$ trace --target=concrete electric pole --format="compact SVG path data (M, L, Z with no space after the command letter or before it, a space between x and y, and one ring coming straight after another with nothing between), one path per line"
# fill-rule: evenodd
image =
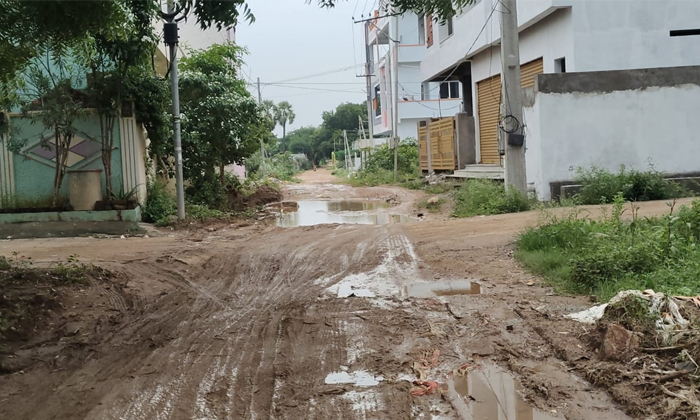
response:
M260 141L261 153L261 170L263 178L265 177L265 151L263 141L261 137ZM260 79L258 76L257 81L258 103L260 105L262 104L261 85Z
M522 95L520 77L519 35L518 32L516 0L501 0L501 47L503 116L500 123L502 143L505 150L505 177L507 186L512 186L523 193L527 193L526 164L522 119Z
M394 50L389 52L390 56L392 59L392 66L394 73L392 92L392 107L393 111L392 124L394 155L394 183L398 182L398 148L400 140L398 132L398 125L399 112L398 108L399 66L399 20L397 16L391 16L392 21L393 35ZM392 6L391 10L394 15L394 10Z
M172 103L172 115L174 128L173 137L175 154L176 174L176 190L178 219L182 220L186 217L185 210L183 170L183 164L181 138L181 123L179 97L179 88L177 51L179 43L179 38L177 22L175 18L179 11L175 11L173 2L168 0L168 12L161 14L165 21L164 26L164 38L165 44L169 47L170 61L170 68Z

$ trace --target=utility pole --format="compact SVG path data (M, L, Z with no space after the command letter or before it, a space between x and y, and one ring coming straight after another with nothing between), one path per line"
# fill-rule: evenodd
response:
M177 22L174 17L179 12L175 11L173 0L168 0L168 13L162 15L165 21L164 26L164 40L166 45L169 46L170 60L171 91L172 97L172 114L174 129L173 136L175 155L177 210L179 221L186 218L185 210L183 170L182 148L181 139L181 123L179 97L179 88L177 51L179 43L179 38Z
M371 78L373 70L371 64L371 60L372 54L370 46L368 44L369 22L365 22L365 37L364 35L366 57L365 70L367 97L368 126L368 128L371 147L374 147L373 122L373 113L372 90Z
M348 143L347 134L347 130L343 130L344 144L344 148L345 162L346 170L350 170L350 166L349 162L350 156L350 151Z
M398 148L400 140L398 133L398 125L399 112L398 108L399 66L399 20L397 16L392 16L393 38L394 48L393 53L390 48L390 55L392 58L392 62L395 75L393 81L393 106L393 116L392 121L393 129L394 163L394 183L398 182ZM393 4L391 8L393 15L394 13Z
M261 137L260 141L261 153L261 170L263 178L265 177L265 151L263 141ZM261 85L260 79L258 76L257 81L258 103L260 105L262 104Z
M505 170L506 186L512 186L523 193L527 193L526 164L522 120L522 97L520 77L519 37L518 30L516 0L501 0L501 51L502 73L502 93L504 110L501 127L501 134L505 150Z

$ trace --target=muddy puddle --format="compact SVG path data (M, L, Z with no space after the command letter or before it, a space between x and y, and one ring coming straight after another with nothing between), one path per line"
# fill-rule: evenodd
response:
M483 365L472 370L462 369L454 374L453 378L448 382L447 387L453 404L458 410L463 418L478 420L497 420L501 419L518 420L546 420L563 418L556 413L549 413L540 411L530 406L520 393L522 386L519 381L507 373L494 366Z
M456 280L452 281L440 281L416 283L410 284L405 287L404 293L406 297L423 298L431 298L441 296L472 295L477 295L481 294L481 286L478 282L467 280Z
M277 219L277 226L285 227L310 226L324 224L354 224L383 225L408 222L410 218L406 216L386 213L381 210L388 207L387 203L367 201L320 201L308 200L306 201L298 201L296 207L292 206L282 207Z

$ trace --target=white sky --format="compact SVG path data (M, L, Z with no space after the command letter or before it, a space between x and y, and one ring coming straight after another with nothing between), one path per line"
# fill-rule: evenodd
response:
M285 100L291 103L296 114L296 121L287 128L288 132L299 127L320 124L322 111L332 110L342 102L360 103L366 101L365 78L355 77L364 73L363 24L352 24L352 15L358 20L363 13L366 18L376 6L376 0L343 0L335 9L321 9L315 0L309 5L303 0L248 0L249 4L257 20L251 25L244 23L239 24L236 35L236 43L249 49L249 55L245 57L244 76L254 82L258 76L261 80L263 100L270 99L276 102ZM267 83L278 82L356 65L357 67L323 76L291 81L283 86L263 85ZM257 90L251 86L251 91L257 98Z

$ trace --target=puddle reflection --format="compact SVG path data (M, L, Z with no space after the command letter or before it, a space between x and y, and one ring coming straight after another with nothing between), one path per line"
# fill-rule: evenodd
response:
M428 298L440 296L471 295L476 295L481 294L480 283L468 280L456 280L454 281L440 281L416 283L407 285L405 291L406 296L418 298Z
M522 389L522 385L509 374L495 367L483 366L483 367L463 375L456 373L449 385L452 391L456 393L468 407L469 414L473 420L498 420L502 419L525 420L550 420L559 418L548 413L537 410L530 406L521 395L519 391Z
M369 214L364 212L380 210L388 207L386 203L366 201L309 201L297 201L298 206L294 211L287 213L282 208L282 212L277 219L277 226L285 227L310 226L324 224L357 224L382 225L407 222L410 218L400 215L378 212Z

